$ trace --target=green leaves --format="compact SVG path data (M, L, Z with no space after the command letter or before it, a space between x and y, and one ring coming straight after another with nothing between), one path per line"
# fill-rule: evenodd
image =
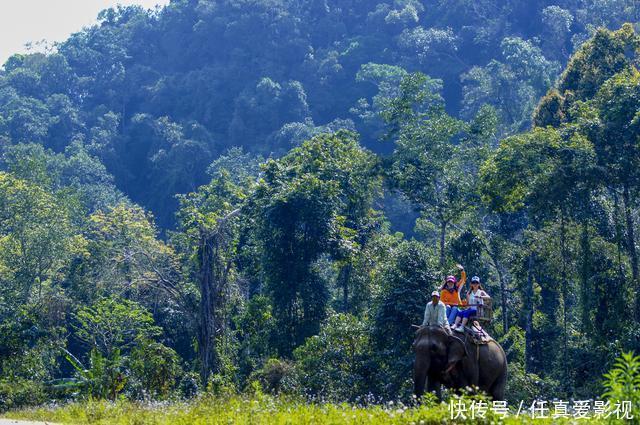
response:
M150 393L156 396L166 396L169 390L175 386L175 381L181 370L177 362L177 356L174 350L154 340L163 332L155 323L150 313L139 304L133 301L117 297L100 298L93 305L81 307L74 316L74 337L85 344L89 351L87 367L72 353L63 348L63 355L76 371L78 380L75 386L91 397L114 399L120 393L126 389L130 395L140 396ZM63 384L68 384L70 380L63 380Z
M235 209L240 207L246 196L245 190L242 186L236 185L232 179L229 171L225 169L220 169L208 184L200 187L198 191L179 196L181 208L177 215L183 229L187 231L202 231L207 232L216 229L219 221Z
M515 37L508 37L503 39L500 45L502 60L493 59L483 67L474 66L460 77L463 83L463 116L469 117L476 113L485 104L493 105L501 119L499 124L502 134L512 134L528 127L531 115L539 96L550 88L559 70L559 63L548 60L543 54L542 50L530 41Z
M262 255L261 262L267 288L273 303L278 347L281 353L287 355L308 336L316 332L320 322L326 314L327 284L312 266L325 255L335 259L342 259L356 254L360 243L367 239L372 215L371 203L382 187L376 156L360 147L353 133L340 132L316 136L280 159L268 161L263 167L263 178L257 187L252 202L252 213L257 225L257 235Z
M424 209L435 209L443 203L448 202L455 204L458 199L452 199L446 196L446 191L455 191L458 184L464 181L464 172L462 166L461 148L456 146L452 141L464 130L464 124L443 112L424 120L403 127L394 152L391 173L392 180L405 195L409 199Z
M594 96L604 82L617 73L622 71L631 64L637 53L640 41L635 33L631 24L625 24L619 31L611 31L604 29L599 29L591 40L587 42L574 54L561 77L558 85L561 92L570 92L575 100L585 100Z
M481 168L481 191L483 200L495 210L505 212L512 212L528 206L534 214L546 214L556 211L561 207L569 209L576 206L572 203L571 194L588 185L589 170L593 165L594 156L592 144L585 138L577 134L564 134L552 128L542 129L537 128L531 132L507 138L501 142L497 150Z
M607 176L613 182L627 184L637 181L640 176L636 170L640 164L640 148L637 141L640 136L640 122L638 118L638 111L640 107L640 72L632 65L606 81L598 91L593 101L597 111L599 120L597 130L592 138L598 157L598 161L607 171Z
M116 350L123 352L138 344L143 340L155 338L161 333L161 329L156 325L150 313L134 301L112 297L100 299L91 306L82 307L75 315L77 322L75 336L90 347L96 349L109 358Z
M36 287L40 292L44 286L55 284L61 278L58 274L69 262L75 250L82 246L82 238L75 233L69 215L69 210L62 199L57 198L34 184L18 179L7 173L0 173L0 270L18 287L19 295L17 300L25 301L29 298L31 289Z
M412 73L401 79L398 94L382 102L380 115L389 128L387 138L391 137L397 134L403 126L418 122L430 116L434 112L439 113L443 107L443 99L439 93L442 88L442 82L431 78L421 73Z
M640 410L640 356L636 356L633 352L623 352L617 360L609 372L605 374L603 383L605 391L602 396L605 399L610 400L612 404L627 401L631 402L631 414L634 418L635 423L637 423Z
M339 401L354 400L362 396L365 391L368 371L366 367L371 356L372 348L366 323L348 314L336 314L331 316L322 324L319 334L309 338L299 347L294 352L299 384L306 393L323 399Z
M495 111L489 107L482 108L474 121L470 125L447 114L442 104L434 101L433 93L423 87L432 80L422 74L413 74L403 80L401 93L389 102L389 107L383 114L396 132L395 148L387 170L390 184L401 191L405 198L413 202L422 215L437 228L437 236L432 235L439 245L441 266L445 263L445 246L448 226L457 223L466 212L475 208L475 183L477 171L494 134L496 121ZM429 226L420 226L423 230Z

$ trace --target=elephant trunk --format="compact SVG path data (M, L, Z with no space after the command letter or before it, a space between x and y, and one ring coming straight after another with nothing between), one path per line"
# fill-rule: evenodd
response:
M423 395L430 365L431 361L430 356L422 353L417 353L415 362L414 367L414 394L419 398Z

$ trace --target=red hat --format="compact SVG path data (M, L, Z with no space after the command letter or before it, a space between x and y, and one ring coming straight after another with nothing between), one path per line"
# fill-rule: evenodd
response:
M451 275L450 275L446 277L446 282L451 282L456 283L457 280L456 280L455 276Z

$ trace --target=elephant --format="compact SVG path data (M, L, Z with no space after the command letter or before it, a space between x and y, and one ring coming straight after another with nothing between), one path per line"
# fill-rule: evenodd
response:
M416 355L414 367L414 393L419 399L424 392L426 382L429 393L435 391L439 399L441 398L441 385L454 389L458 389L475 386L489 395L496 401L503 401L507 375L507 361L505 352L497 342L492 340L486 344L476 345L470 338L462 334L458 335L451 335L450 331L440 326L426 326L419 328L416 332L416 338L413 345Z

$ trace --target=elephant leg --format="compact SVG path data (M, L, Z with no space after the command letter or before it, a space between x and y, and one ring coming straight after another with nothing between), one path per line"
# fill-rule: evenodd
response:
M462 362L463 382L461 386L464 387L468 386L471 387L479 387L479 366L475 356L475 348L471 348L469 353L473 353L473 358L465 358Z
M428 380L428 392L435 393L439 401L443 400L442 399L442 386L441 384L438 380L430 378Z
M500 375L495 381L492 385L489 391L489 395L491 396L493 400L498 401L503 401L507 378L507 372L505 368Z
M427 375L428 369L428 364L422 360L416 358L414 369L414 393L419 400L424 392Z

